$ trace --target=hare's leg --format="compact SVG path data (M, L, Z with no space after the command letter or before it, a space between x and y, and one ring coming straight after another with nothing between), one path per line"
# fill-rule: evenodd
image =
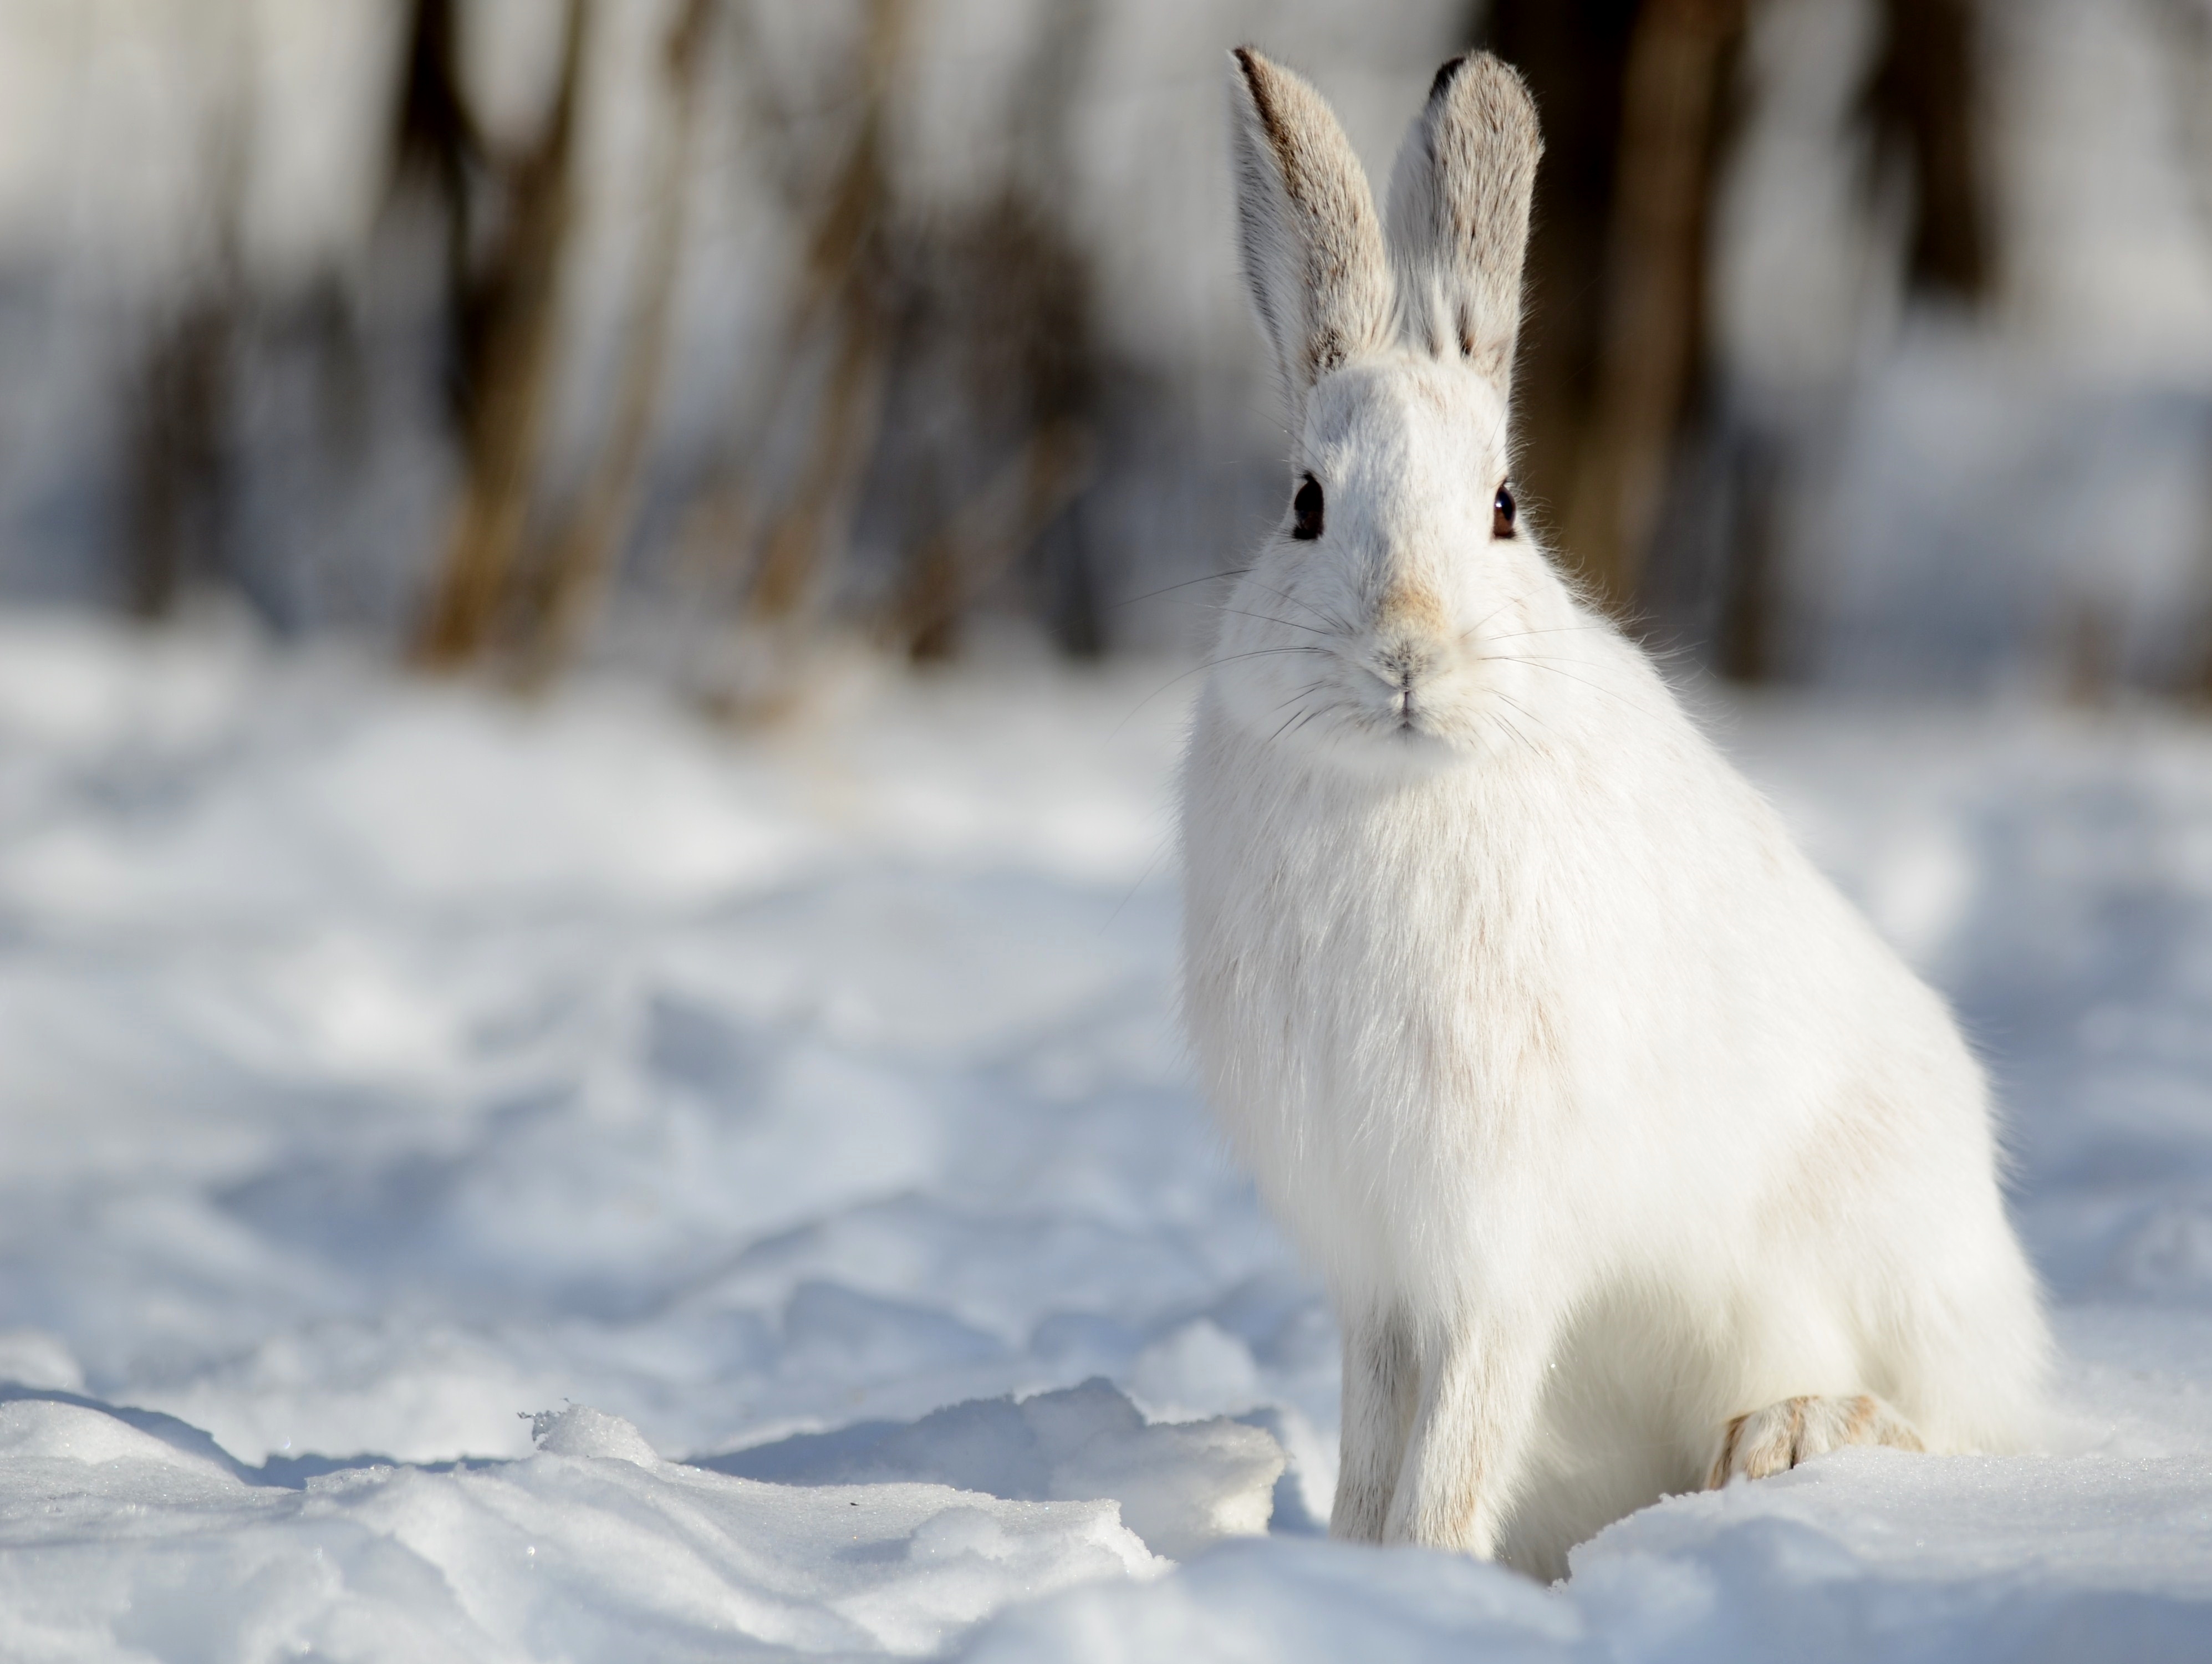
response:
M1419 1369L1409 1329L1401 1315L1385 1308L1373 1308L1346 1321L1344 1327L1341 1430L1339 1475L1330 1520L1330 1534L1344 1540L1381 1542L1391 1499L1418 1404Z
M1457 1549L1484 1558L1492 1557L1526 1458L1540 1394L1548 1339L1534 1330L1472 1323L1449 1335L1427 1339L1423 1349L1422 1396L1385 1525L1384 1540Z
M1879 1398L1864 1394L1851 1396L1808 1396L1788 1399L1759 1412L1733 1418L1724 1428L1705 1483L1708 1489L1718 1489L1734 1478L1759 1479L1786 1470L1815 1456L1849 1445L1879 1445L1915 1452L1925 1448L1918 1432L1895 1409Z

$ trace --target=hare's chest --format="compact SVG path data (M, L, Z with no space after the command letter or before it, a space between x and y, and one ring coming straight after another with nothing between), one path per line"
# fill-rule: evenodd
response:
M1198 1048L1228 1111L1261 1122L1269 1136L1358 1162L1361 1149L1401 1148L1413 1134L1432 1141L1446 1126L1467 1127L1513 1095L1515 1076L1543 1018L1540 968L1532 963L1528 899L1518 892L1510 856L1461 805L1442 797L1431 802L1193 804L1187 987Z
M1368 818L1348 816L1293 824L1255 818L1235 859L1193 861L1185 988L1192 1035L1212 1103L1277 1214L1336 1273L1361 1283L1397 1279L1411 1241L1456 1234L1521 1145L1532 1104L1549 1092L1532 1090L1531 1063L1546 1053L1544 1002L1516 980L1513 902L1458 828L1378 826Z

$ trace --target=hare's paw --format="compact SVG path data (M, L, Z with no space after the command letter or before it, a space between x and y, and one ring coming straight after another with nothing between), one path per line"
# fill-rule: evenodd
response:
M1863 1394L1849 1397L1810 1396L1790 1398L1757 1412L1735 1418L1727 1425L1706 1480L1707 1489L1718 1489L1734 1478L1759 1479L1786 1470L1814 1457L1848 1445L1878 1445L1916 1452L1925 1447L1911 1424L1881 1399Z

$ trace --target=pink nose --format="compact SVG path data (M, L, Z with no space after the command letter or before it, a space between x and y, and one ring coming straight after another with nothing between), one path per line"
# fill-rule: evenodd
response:
M1372 633L1373 652L1370 665L1376 675L1402 696L1431 672L1437 659L1437 646L1444 635L1446 619L1443 607L1431 591L1408 585L1399 585L1386 592L1378 604Z

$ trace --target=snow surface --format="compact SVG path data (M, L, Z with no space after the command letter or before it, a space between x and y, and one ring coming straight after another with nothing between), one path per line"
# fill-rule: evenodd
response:
M2175 718L1996 708L1944 715L1771 704L1718 711L1720 730L1885 930L1959 1000L2012 1106L2020 1220L2059 1303L2067 1430L2048 1455L1986 1461L1850 1451L1762 1485L1664 1502L1585 1544L1556 1589L1456 1558L1328 1544L1337 1366L1326 1311L1214 1142L1186 1086L1169 1014L1175 907L1164 796L1189 682L1170 665L1074 675L1013 658L915 683L839 671L787 731L733 738L629 685L597 682L536 708L396 679L330 648L282 656L217 629L147 639L72 618L0 614L0 1655L10 1659L610 1659L951 1654L982 1659L2196 1658L2212 1652L2212 732Z

